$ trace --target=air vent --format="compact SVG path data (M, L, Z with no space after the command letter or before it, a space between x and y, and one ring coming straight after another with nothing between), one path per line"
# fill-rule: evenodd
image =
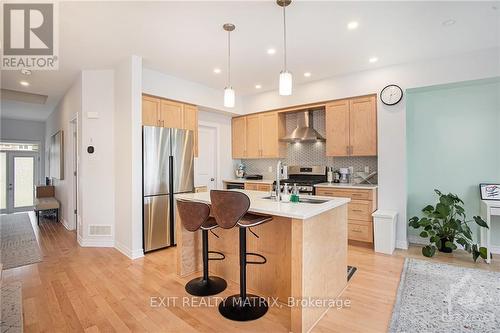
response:
M89 236L111 236L111 233L112 229L111 225L89 225Z

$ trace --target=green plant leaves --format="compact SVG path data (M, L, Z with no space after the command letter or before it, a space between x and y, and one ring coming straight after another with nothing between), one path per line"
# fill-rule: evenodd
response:
M480 246L479 251L481 258L486 260L487 258L487 248L483 247L481 247Z
M450 213L451 210L449 206L444 204L440 202L436 206L436 211L435 216L439 218L443 219L447 218Z
M430 205L428 205L422 209L422 213L423 212L429 215L433 213L434 211L434 206Z
M439 196L439 200L436 206L429 205L425 206L422 210L424 217L420 218L416 216L409 219L409 225L416 229L420 229L420 237L429 238L431 244L422 248L422 254L427 257L433 257L437 249L441 249L445 247L457 250L457 244L461 245L467 252L471 253L475 262L479 257L486 259L487 254L486 248L480 247L473 243L472 232L468 224L473 220L467 221L464 206L464 202L455 194L449 193L445 195L440 190L434 189L435 193ZM480 216L474 216L473 218L476 224L482 227L488 228L486 223ZM456 245L453 240L456 240Z
M436 249L437 248L431 245L428 245L422 248L422 254L426 257L433 257L435 253Z
M479 216L474 216L473 218L478 225L482 227L489 228L486 222Z

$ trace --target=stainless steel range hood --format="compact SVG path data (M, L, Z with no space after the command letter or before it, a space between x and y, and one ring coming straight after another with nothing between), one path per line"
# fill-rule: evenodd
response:
M313 111L305 111L297 114L297 126L291 133L280 139L280 141L291 142L305 142L322 141L326 141L313 127Z

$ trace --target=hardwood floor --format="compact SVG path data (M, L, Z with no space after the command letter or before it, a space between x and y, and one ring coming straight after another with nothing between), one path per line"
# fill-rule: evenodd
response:
M149 254L144 258L132 261L113 248L82 248L77 245L75 233L68 231L60 224L45 222L38 228L32 214L35 232L43 254L43 262L3 271L3 281L22 281L24 328L25 332L130 332L218 332L222 331L253 332L289 332L289 311L286 307L280 308L274 307L260 320L244 323L229 321L219 315L216 304L219 299L207 299L193 298L198 302L210 300L211 304L199 307L194 304L183 306L182 301L185 296L184 285L190 278L180 279L175 274L175 248ZM368 248L349 246L349 264L356 266L358 270L342 295L341 299L350 300L352 306L341 309L330 309L312 332L386 332L391 315L404 259L408 256L423 259L419 248L415 246L406 251L398 251L392 256L376 254ZM458 252L452 255L439 254L431 260L491 270L500 271L498 260L491 265L481 263L474 264L467 254ZM179 297L174 306L163 306L159 297ZM224 297L237 292L237 285L230 284L228 290L218 296Z

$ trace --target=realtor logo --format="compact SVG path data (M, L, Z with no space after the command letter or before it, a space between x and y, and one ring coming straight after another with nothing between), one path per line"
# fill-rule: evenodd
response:
M3 3L3 50L1 67L5 70L18 70L24 68L28 69L49 70L57 69L58 65L57 51L55 3Z

